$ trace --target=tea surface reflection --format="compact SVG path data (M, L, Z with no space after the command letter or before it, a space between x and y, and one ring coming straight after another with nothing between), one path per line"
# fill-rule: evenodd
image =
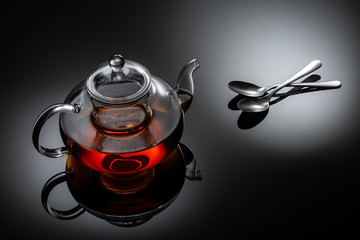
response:
M49 214L57 218L64 219L71 219L80 215L84 212L79 210L79 208L83 209L95 216L103 219L115 225L125 227L136 226L146 222L155 215L161 212L173 202L180 192L184 183L185 177L192 180L201 180L201 175L195 169L195 157L190 149L185 144L179 145L159 164L153 168L147 169L138 173L126 175L117 175L96 171L88 167L71 155L68 158L65 172L54 176L45 185L42 192L42 199L44 207ZM60 211L50 207L47 201L48 196L54 187L60 182L65 180L72 195L79 205L73 209L66 211ZM71 213L68 218L66 216L67 213Z

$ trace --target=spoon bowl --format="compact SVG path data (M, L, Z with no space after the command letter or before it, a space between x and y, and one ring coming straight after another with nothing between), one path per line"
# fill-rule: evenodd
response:
M240 101L239 101L237 105L240 110L247 112L261 112L265 111L269 108L270 104L269 98L267 97L262 97L260 98L247 98Z
M241 94L245 96L254 97L258 97L263 95L268 91L277 86L267 87L261 87L254 84L248 82L238 81L233 81L228 84L229 89L239 94Z

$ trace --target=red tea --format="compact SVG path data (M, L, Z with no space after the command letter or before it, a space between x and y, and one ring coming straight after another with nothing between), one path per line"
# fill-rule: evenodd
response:
M164 131L160 119L169 117L160 111L152 110L151 116L146 126L137 130L137 131L114 134L101 130L92 118L90 113L85 112L74 115L76 121L72 120L74 124L68 126L75 126L71 129L66 130L72 134L71 139L63 130L61 133L63 139L72 154L88 166L98 171L116 174L127 174L137 172L156 165L172 151L180 140L183 128L183 121L182 116L175 130L170 133L165 139L159 142L159 136L162 136ZM62 120L67 122L67 119Z

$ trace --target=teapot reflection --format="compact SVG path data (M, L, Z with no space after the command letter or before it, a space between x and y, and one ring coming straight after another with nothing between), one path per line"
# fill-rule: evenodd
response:
M77 217L86 211L95 216L105 220L117 226L126 227L131 227L140 225L146 222L169 206L176 198L179 194L186 178L192 181L202 179L200 171L196 170L196 160L192 150L180 142L175 149L163 160L156 166L137 173L125 175L118 175L97 171L90 168L70 154L66 164L66 171L58 174L49 179L45 184L42 190L41 197L42 203L45 209L51 216L64 220L69 220ZM65 181L72 196L79 205L69 210L57 210L49 205L48 198L52 190L59 184Z

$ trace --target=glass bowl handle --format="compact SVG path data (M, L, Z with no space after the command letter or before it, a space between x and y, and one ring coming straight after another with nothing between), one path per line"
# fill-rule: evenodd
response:
M60 173L55 175L48 180L45 184L42 190L41 195L41 199L43 206L48 213L50 215L59 219L65 220L69 220L77 217L81 215L85 210L79 205L78 205L73 208L69 210L57 210L51 207L48 202L48 198L50 194L51 191L59 184L68 180L72 179L74 176L73 172L71 170L69 171L62 172Z
M55 158L56 158L68 155L68 151L66 147L53 148L53 149L48 148L41 146L39 142L40 134L42 128L47 120L57 113L79 113L80 111L80 106L78 105L62 104L56 104L49 107L43 111L37 119L34 125L32 138L34 146L38 151L40 153L45 156Z

